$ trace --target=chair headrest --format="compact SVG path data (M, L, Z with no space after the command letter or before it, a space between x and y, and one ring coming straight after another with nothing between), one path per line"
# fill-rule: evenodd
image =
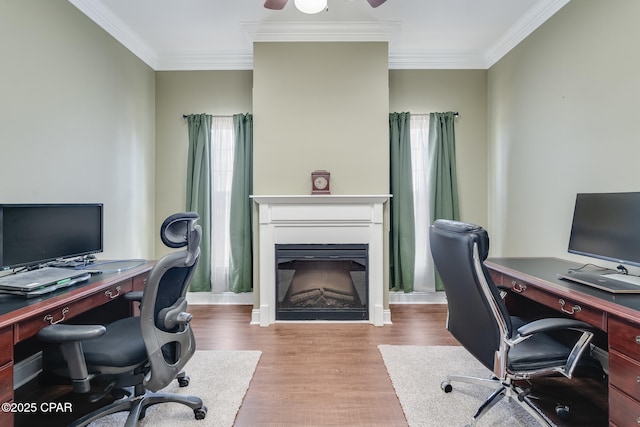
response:
M163 223L160 229L160 235L162 240L165 245L171 248L178 248L186 246L187 256L185 260L185 265L192 265L198 259L200 252L199 246L202 234L202 228L195 223L199 219L199 215L195 212L185 212L181 213L177 213L168 217Z
M449 232L472 237L473 241L477 242L479 255L481 261L486 260L489 250L489 237L487 232L483 227L474 224L451 220L439 219L433 223L432 227Z
M180 248L188 245L189 239L193 237L193 233L195 226L195 222L199 219L199 215L194 212L183 212L174 214L165 219L160 229L160 235L162 240L165 245L171 248Z

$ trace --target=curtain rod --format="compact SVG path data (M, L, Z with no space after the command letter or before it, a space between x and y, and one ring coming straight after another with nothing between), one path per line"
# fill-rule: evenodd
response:
M417 115L428 115L431 113L412 113L410 114ZM453 112L453 114L456 118L457 117L459 116L459 112Z
M232 115L214 115L211 117L232 117ZM185 114L183 114L182 117L183 119L187 119L189 115Z
M427 115L430 113L416 113L416 115ZM454 116L457 117L459 116L459 112L453 112ZM182 115L183 119L187 119L188 115L184 114ZM216 117L232 117L230 116L213 116Z

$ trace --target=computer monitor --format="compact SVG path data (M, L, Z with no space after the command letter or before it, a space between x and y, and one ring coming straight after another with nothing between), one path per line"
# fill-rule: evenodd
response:
M80 257L101 252L103 251L103 204L0 204L0 270L8 270L23 266L37 265L60 259Z
M588 256L634 266L640 266L640 191L620 193L583 193L577 194L568 249L570 253Z

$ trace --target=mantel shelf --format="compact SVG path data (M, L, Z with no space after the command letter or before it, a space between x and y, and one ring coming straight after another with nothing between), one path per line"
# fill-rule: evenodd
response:
M257 204L325 204L329 203L336 204L362 204L383 203L390 199L393 195L387 194L382 195L254 195L250 196Z

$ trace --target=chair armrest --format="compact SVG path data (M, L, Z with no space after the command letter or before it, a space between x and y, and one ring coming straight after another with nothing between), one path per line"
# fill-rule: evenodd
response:
M578 320L561 318L545 318L528 323L517 329L518 334L523 337L526 337L536 333L553 331L556 330L565 330L570 329L584 331L592 331L596 329L594 327L584 322Z
M107 329L101 325L78 325L56 324L54 325L49 325L38 332L38 339L45 342L56 343L72 342L77 341L82 341L96 338L105 334Z
M573 330L580 331L585 334L593 335L594 327L584 322L578 320L562 318L545 318L530 322L518 328L516 337L505 340L507 344L512 347L529 338L535 334L563 330Z
M67 364L74 391L78 393L86 393L90 391L90 378L88 374L87 368L82 349L82 341L98 338L106 333L106 328L101 325L80 325L54 324L46 327L39 331L37 336L40 341L59 344L64 358Z
M581 356L588 348L593 337L596 328L584 322L578 320L562 318L545 318L528 323L517 329L518 336L505 341L511 348L538 333L543 333L561 330L573 330L581 333L575 342L567 358L564 368L559 372L567 377L571 378Z
M128 301L134 301L141 302L143 295L143 291L132 291L134 292L129 292L123 295L123 298Z

